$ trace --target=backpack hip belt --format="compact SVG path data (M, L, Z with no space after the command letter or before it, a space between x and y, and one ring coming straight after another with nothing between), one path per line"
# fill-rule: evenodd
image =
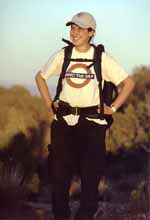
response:
M85 107L71 107L68 103L61 101L59 101L59 106L56 112L56 116L58 116L58 115L62 117L63 116L70 115L68 114L79 115L84 117L95 118L99 118L99 115L97 111L98 110L98 106L96 105L97 106Z

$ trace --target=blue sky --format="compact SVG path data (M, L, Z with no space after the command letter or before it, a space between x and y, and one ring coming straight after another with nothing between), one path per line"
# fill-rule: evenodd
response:
M0 85L9 85L20 84L30 86L35 86L35 82L34 78L36 73L46 62L52 53L64 46L63 42L60 40L63 38L69 38L69 27L64 26L66 22L71 19L74 14L81 11L87 11L93 14L97 22L97 29L96 36L94 40L95 44L103 43L107 51L112 54L113 57L131 74L134 68L135 67L141 65L149 65L150 49L149 43L150 35L150 0L107 0L103 1L99 0L75 0L77 1L69 0L57 0L53 1L47 0L0 0L0 49L1 53L0 66ZM50 83L55 84L55 79Z

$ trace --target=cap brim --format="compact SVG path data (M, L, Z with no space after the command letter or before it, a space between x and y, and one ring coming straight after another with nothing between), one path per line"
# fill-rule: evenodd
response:
M86 26L76 21L77 22L75 22L70 21L66 23L66 26L70 26L70 25L74 24L80 27L81 28L90 28Z
M70 21L66 23L66 26L69 26L73 24L74 23Z

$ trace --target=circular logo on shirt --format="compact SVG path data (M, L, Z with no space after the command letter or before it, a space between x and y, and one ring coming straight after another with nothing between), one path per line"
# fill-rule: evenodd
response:
M66 82L72 87L77 88L81 88L87 85L94 76L91 72L90 68L88 68L85 64L81 63L77 63L72 65L71 65L67 71L66 76ZM86 70L85 71L84 73L79 73L79 71L76 72L75 70L80 68L80 69ZM72 80L75 79L79 79L78 81L76 80Z

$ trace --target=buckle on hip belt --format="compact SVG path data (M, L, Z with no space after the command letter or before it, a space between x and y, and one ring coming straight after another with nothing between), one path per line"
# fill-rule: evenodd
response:
M71 107L71 114L75 115L79 115L80 113L80 108L76 107Z

